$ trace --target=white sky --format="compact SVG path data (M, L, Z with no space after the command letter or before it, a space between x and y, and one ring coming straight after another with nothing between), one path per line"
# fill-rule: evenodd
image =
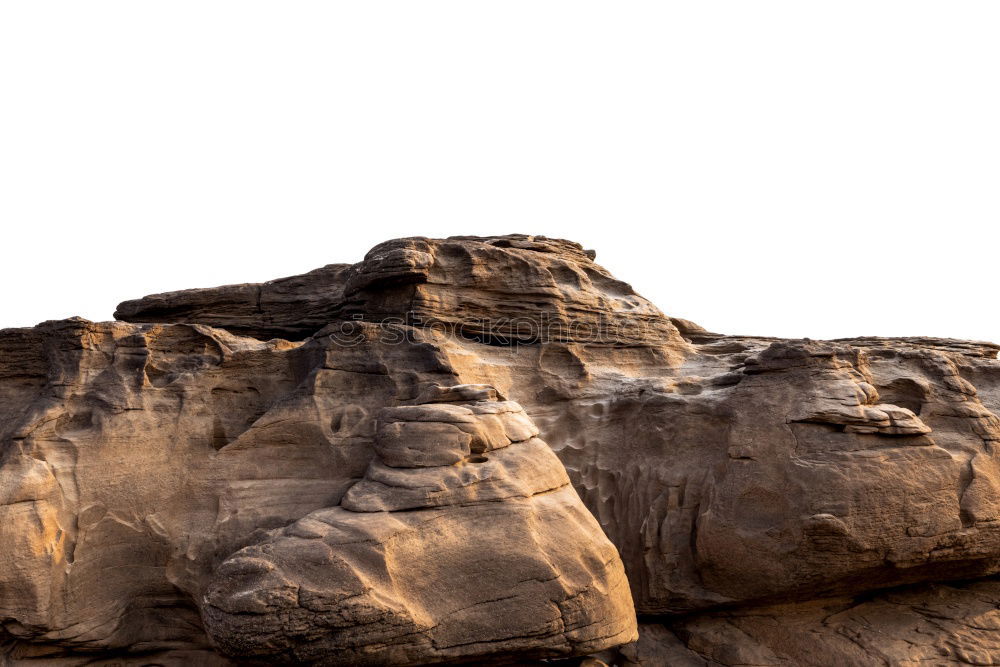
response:
M38 2L0 4L0 326L21 326L72 315L109 320L117 302L156 291L271 279L334 262L358 261L373 244L395 237L522 232L571 238L599 251L597 260L668 312L722 332L787 336L930 335L1000 340L996 295L1000 206L1000 5L993 0L953 2L538 2L254 2Z

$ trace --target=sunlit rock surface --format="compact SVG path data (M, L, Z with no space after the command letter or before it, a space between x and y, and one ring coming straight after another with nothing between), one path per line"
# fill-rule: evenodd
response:
M417 665L474 660L481 664L518 658L547 658L585 655L637 639L635 615L622 564L615 549L573 489L563 467L516 403L498 401L491 387L465 385L443 391L470 390L466 401L384 408L377 419L376 454L363 479L349 489L338 507L316 511L228 558L217 569L204 599L203 613L208 631L220 649L234 658L298 664L314 662L357 665Z
M996 345L926 338L808 341L719 335L665 314L614 278L575 243L537 237L399 239L378 246L358 265L337 265L270 283L169 293L121 304L117 322L60 321L0 332L0 643L9 663L81 664L99 658L146 664L220 664L254 658L377 664L549 658L593 652L617 664L808 664L809 642L821 642L836 664L983 664L982 655L996 656L995 578L1000 569L1000 363ZM404 555L439 565L465 548L478 552L506 520L514 537L500 560L530 569L554 548L568 560L547 558L561 585L510 591L512 610L490 612L496 624L456 652L461 632L440 640L429 627L465 602L474 609L486 599L457 579L428 607L412 575L404 582L376 578L363 592L385 602L387 627L413 629L411 639L372 640L335 611L352 585L334 563L373 562L343 544L342 521L377 543L398 522L408 538L374 560ZM603 554L576 494L618 550L642 624L639 642L622 647L629 629L606 622L623 604L599 558L565 555L559 546ZM553 613L588 576L604 590L586 607L607 641L569 639L571 623L526 635L517 618L543 624L556 617L528 611L541 604ZM266 600L252 612L271 635L259 637L238 622L234 599ZM461 541L435 540L414 516L437 515ZM307 583L320 593L316 610L287 596ZM450 387L487 384L495 394L472 397ZM240 566L242 554L270 551L258 569ZM454 577L478 576L470 560L458 557ZM349 645L355 657L338 662L329 653ZM506 580L483 578L486 592Z

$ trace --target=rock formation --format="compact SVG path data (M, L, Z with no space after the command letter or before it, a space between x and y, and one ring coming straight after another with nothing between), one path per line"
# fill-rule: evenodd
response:
M218 647L234 658L298 664L317 662L356 665L427 664L475 659L479 665L498 659L584 655L636 639L635 614L619 555L579 499L561 465L517 403L497 401L493 388L465 385L436 391L430 403L382 409L376 422L375 457L362 479L348 490L338 507L316 511L228 558L217 569L204 600L206 628ZM472 402L439 402L460 397Z
M164 321L192 323L224 328L235 334L262 337L276 337L298 340L308 337L334 319L333 308L339 304L344 285L344 277L351 265L345 264L331 264L303 275L275 280L260 284L240 284L215 288L195 289L151 296L121 303L115 313L115 318L131 322L155 323Z
M1000 345L927 338L809 341L719 335L663 313L595 263L594 254L571 242L528 236L396 240L377 246L357 265L335 265L272 283L175 292L123 303L111 323L71 319L0 331L0 546L0 653L10 663L80 664L105 657L126 664L223 664L278 660L338 664L408 664L560 659L592 653L609 665L990 664L1000 659L997 575L1000 570ZM618 550L641 624L637 643L617 559L596 525Z

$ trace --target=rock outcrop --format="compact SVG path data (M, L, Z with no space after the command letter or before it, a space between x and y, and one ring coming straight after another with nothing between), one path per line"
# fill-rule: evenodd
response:
M979 581L921 585L869 594L856 598L829 598L803 603L755 607L751 609L711 612L663 624L652 623L640 625L641 639L616 651L607 659L624 667L707 667L715 665L779 665L785 667L826 667L830 665L993 665L1000 654L1000 581L987 579Z
M720 335L661 312L595 263L593 254L566 240L513 237L396 240L376 247L363 261L264 284L178 292L122 303L118 322L60 321L0 332L0 540L0 654L13 664L34 661L71 665L105 657L136 664L283 660L338 664L331 652L350 652L346 663L400 664L548 659L593 652L618 665L982 664L998 655L995 604L1000 561L1000 345L928 338L809 341ZM619 553L641 624L639 642L613 649L630 638L612 552L595 527L594 518Z
M594 253L570 241L516 235L490 238L460 237L445 239L410 238L391 241L376 246L356 265L331 265L303 275L265 283L190 290L149 296L120 304L114 317L129 322L183 322L217 326L241 334L260 338L308 336L335 319L392 322L450 332L481 342L500 345L546 341L572 341L658 344L677 335L676 329L655 307L593 261Z
M119 304L114 316L119 320L137 323L191 323L223 328L235 334L266 339L281 338L300 340L307 337L334 319L334 307L339 305L351 264L331 264L302 275L256 284L240 284L156 294Z
M559 460L537 436L538 431L515 402L498 402L492 388L467 385L438 391L435 400L459 392L468 402L438 402L384 409L379 415L374 458L363 479L349 489L338 507L316 511L235 554L218 566L205 598L206 627L218 647L235 659L295 664L418 665L475 660L479 665L498 660L584 655L636 639L635 615L619 555L575 493Z

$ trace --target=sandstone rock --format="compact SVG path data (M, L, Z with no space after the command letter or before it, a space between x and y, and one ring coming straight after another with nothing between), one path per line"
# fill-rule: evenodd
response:
M93 323L75 319L0 332L0 547L0 652L16 664L34 660L65 664L148 655L164 663L222 659L206 636L201 605L224 563L241 550L279 541L289 562L299 563L291 545L328 549L328 527L313 537L285 533L314 514L356 517L373 530L382 515L474 513L468 507L529 507L568 480L621 555L638 613L662 622L620 659L641 663L666 644L671 659L721 664L794 660L806 639L766 640L749 620L760 609L790 626L801 616L807 638L813 605L878 600L887 587L919 596L942 582L977 580L985 587L1000 570L1000 346L933 338L818 341L726 336L664 315L601 268L576 244L536 236L402 240L380 245L363 261L280 282L280 297L256 300L254 289L223 288L142 300L120 312L134 322ZM879 658L868 647L842 664L928 662L927 652L908 636ZM959 623L928 631L928 646L991 647L986 637L967 643ZM956 612L975 611L976 588L948 599ZM896 636L891 622L879 614L869 632ZM521 336L521 319L552 324ZM734 633L721 610L741 619ZM553 451L565 470L549 465Z
M377 431L376 457L363 480L349 489L339 507L316 511L227 559L217 569L203 608L207 629L219 647L233 658L294 664L419 665L475 659L481 664L497 660L583 655L635 639L635 615L621 561L593 518L584 508L556 456L538 439L515 441L484 456L468 453L469 436L450 424L455 415L473 415L471 410L439 403L384 410L381 419L393 426L419 426L419 430ZM442 451L438 466L427 463L434 450ZM452 460L453 453L465 451L464 459ZM418 447L407 444L407 437L420 441Z
M640 641L620 648L616 661L625 666L669 665L700 666L760 665L790 667L807 667L889 665L991 665L1000 653L1000 581L992 578L983 581L951 584L931 584L869 595L861 599L834 598L799 604L764 606L745 611L713 612L666 624L642 624Z
M120 303L114 315L119 320L136 323L195 323L224 328L233 333L260 338L281 338L302 339L328 324L332 318L332 308L340 302L350 264L332 264L301 275L262 283L240 284L210 288L192 289L152 295Z
M679 667L706 667L709 663L705 657L688 648L674 631L661 624L643 623L639 625L640 637L636 642L620 647L616 662L624 667L658 667L662 666ZM741 645L737 643L734 648L738 649Z
M514 235L501 237L410 238L386 242L372 249L361 263L354 265L333 264L300 276L262 283L189 290L153 295L120 304L114 316L119 320L142 323L197 323L220 327L239 334L261 338L284 337L300 339L315 332L337 317L387 321L435 328L493 344L551 340L617 343L657 343L679 335L675 327L658 309L593 261L595 255L573 242L539 236Z
M571 241L516 235L490 238L458 237L443 240L420 238L394 240L377 246L350 272L345 287L341 316L371 319L393 319L410 324L433 327L488 344L505 345L543 341L581 341L610 344L643 344L680 337L675 327L658 309L592 261L596 256Z

